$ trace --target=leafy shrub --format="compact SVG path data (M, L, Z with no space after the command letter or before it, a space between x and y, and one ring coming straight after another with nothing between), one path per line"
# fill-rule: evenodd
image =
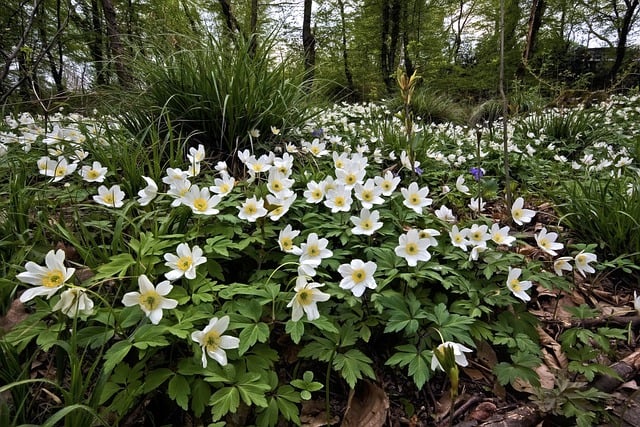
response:
M587 239L596 243L607 260L621 256L629 256L640 262L640 184L637 179L631 180L609 177L593 178L580 180L573 180L565 183L556 194L557 209L561 216L560 223L571 229L578 239Z
M135 98L127 97L120 116L122 121L136 136L155 127L161 136L171 132L174 137L189 138L194 144L203 143L211 155L222 160L234 159L232 155L272 136L271 126L283 130L303 124L311 115L307 110L306 96L301 85L301 76L289 75L286 58L277 58L274 49L275 39L267 37L263 42L254 44L240 37L233 47L224 40L212 36L200 41L189 40L188 47L174 52L159 51L155 61L141 63L139 72L143 76L144 92ZM250 131L258 130L261 137L250 137Z

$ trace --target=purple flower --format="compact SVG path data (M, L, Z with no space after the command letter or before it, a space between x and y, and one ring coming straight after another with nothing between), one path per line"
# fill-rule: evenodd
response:
M316 138L319 138L323 136L324 134L324 130L321 128L317 128L319 129L314 129L312 132L312 136Z
M416 166L415 169L415 173L420 176L422 175L424 171L419 167Z
M476 181L478 181L482 178L484 174L484 170L481 168L476 167L472 167L470 170L470 172L473 176Z

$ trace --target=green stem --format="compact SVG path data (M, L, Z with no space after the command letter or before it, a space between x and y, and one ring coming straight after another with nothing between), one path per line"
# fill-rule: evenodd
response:
M330 412L331 414L330 401L330 378L331 370L333 359L335 355L335 350L333 350L329 359L326 372L325 385L325 403L326 421L327 425L331 425L331 419Z

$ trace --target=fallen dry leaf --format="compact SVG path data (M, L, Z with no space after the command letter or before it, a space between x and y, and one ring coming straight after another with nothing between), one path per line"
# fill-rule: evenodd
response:
M329 418L326 412L325 400L312 400L310 401L304 401L302 404L300 419L302 427L321 427L329 425L329 426L337 424L340 420L339 416L335 415Z
M5 316L0 317L0 330L4 333L8 332L17 324L24 320L28 315L22 303L19 299L15 299L11 304L11 305Z
M385 425L387 419L389 407L389 400L387 395L383 389L373 382L367 381L362 381L357 384L356 388L350 391L341 427L381 427Z
M474 408L469 414L469 418L476 421L483 422L489 418L497 411L497 407L494 403L490 402L482 402Z

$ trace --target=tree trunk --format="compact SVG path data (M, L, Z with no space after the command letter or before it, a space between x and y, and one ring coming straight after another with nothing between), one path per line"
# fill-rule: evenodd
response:
M238 22L231 9L231 4L230 6L229 0L218 0L221 7L222 12L228 32L234 42L236 33L243 35L242 34L241 28Z
M406 74L409 76L413 75L415 69L409 53L409 45L410 41L409 32L410 25L409 24L409 15L408 7L404 7L402 13L403 29L402 34L403 52L404 66Z
M132 81L131 76L125 64L125 53L117 23L116 13L113 4L111 0L102 0L103 11L105 18L108 42L113 58L115 69L119 84L125 87L131 86Z
M610 71L609 76L610 81L613 85L615 81L624 61L626 53L626 48L628 36L631 29L632 21L640 0L625 0L626 10L621 24L618 30L618 42L616 48L616 55L614 63Z
M402 5L402 0L391 0L391 4L386 0L382 6L382 29L381 34L382 38L381 55L381 69L383 76L383 80L388 92L392 92L394 87L393 82L394 69L396 65L396 57L400 33Z
M388 92L392 91L391 74L390 67L388 63L389 56L388 52L389 48L388 40L390 24L390 10L388 0L383 0L381 14L381 39L380 62L381 71L382 77Z
M343 62L345 77L347 81L347 85L350 92L354 92L354 87L353 76L350 69L348 61L347 39L346 34L346 24L344 3L343 0L338 0L340 11L341 20L342 42L342 50Z
M312 0L304 0L304 7L302 31L302 39L304 55L304 67L305 71L303 80L303 84L306 91L310 91L313 85L315 62L316 53L315 50L315 44L316 42L315 37L311 30Z
M89 49L93 60L96 73L96 79L95 83L99 86L105 85L109 82L108 70L104 63L104 45L102 21L99 6L98 0L91 0L91 38L89 42Z

